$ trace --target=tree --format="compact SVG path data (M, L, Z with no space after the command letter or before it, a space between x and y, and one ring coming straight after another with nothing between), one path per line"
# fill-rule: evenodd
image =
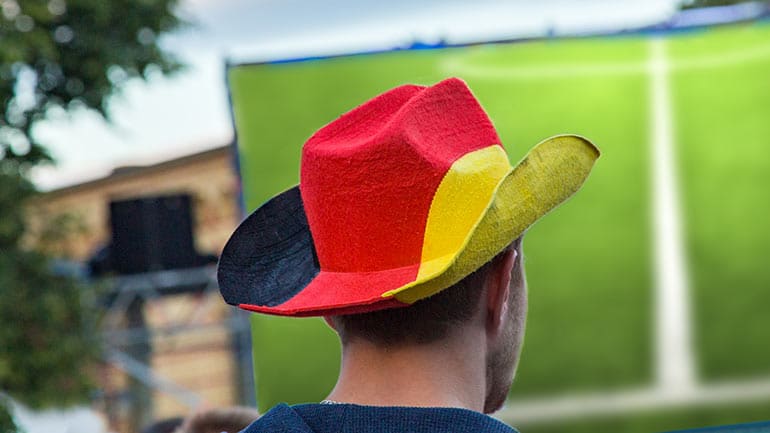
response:
M9 403L4 397L0 396L0 433L19 433L18 427L17 427L11 414L9 408Z
M718 6L735 5L733 4L752 2L757 0L683 0L680 5L682 9L688 9Z
M34 139L34 126L53 110L68 111L78 108L93 109L109 120L109 99L128 80L146 77L155 70L165 74L178 70L181 65L158 45L158 37L184 25L175 12L179 0L3 0L0 19L0 188L0 328L0 389L34 407L71 403L86 400L91 388L89 366L98 353L98 345L81 303L82 284L70 278L54 274L47 256L22 242L26 231L24 203L38 193L29 179L30 168L52 161L43 144Z

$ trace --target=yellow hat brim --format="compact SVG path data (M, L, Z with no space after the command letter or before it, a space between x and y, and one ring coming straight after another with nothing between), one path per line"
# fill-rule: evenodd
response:
M486 263L520 236L536 221L572 196L583 185L600 154L598 148L585 138L577 135L558 135L540 142L513 168L499 182L489 198L487 207L470 231L465 233L464 240L455 253L443 258L441 265L419 276L415 281L396 289L383 293L383 297L394 297L399 301L409 303L428 297L456 283Z

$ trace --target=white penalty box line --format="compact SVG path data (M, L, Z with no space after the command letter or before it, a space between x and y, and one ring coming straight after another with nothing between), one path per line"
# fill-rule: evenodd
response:
M642 61L585 63L585 64L576 63L552 64L536 66L502 65L483 65L474 64L466 58L468 53L448 56L439 66L442 72L476 79L505 80L525 79L529 80L584 77L637 75L649 73L650 61ZM682 59L668 62L668 71L707 69L731 66L765 60L770 58L770 44L759 44L755 46L721 53Z
M640 74L649 74L652 169L654 255L655 273L655 383L652 387L579 395L542 397L543 399L510 401L499 415L504 421L515 424L572 419L580 417L609 415L677 407L714 405L770 399L770 378L745 382L728 382L708 385L698 384L690 326L690 290L683 241L674 145L674 126L669 78L672 70L715 68L770 58L770 45L761 45L718 55L687 59L674 63L667 58L665 39L653 36L649 43L649 54L647 62L637 62L531 67L494 67L463 64L457 58L448 60L442 65L446 71L484 79L541 79Z
M504 409L494 415L505 422L515 426L572 420L580 418L597 418L626 415L630 413L636 413L675 409L722 407L731 405L770 401L770 377L743 381L733 381L717 382L705 385L696 385L685 393L672 393L658 387L569 395L521 400L509 400Z

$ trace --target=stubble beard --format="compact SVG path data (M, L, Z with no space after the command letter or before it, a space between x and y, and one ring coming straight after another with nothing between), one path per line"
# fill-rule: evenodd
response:
M487 393L484 404L484 413L489 414L497 411L504 405L513 382L516 369L520 356L524 334L527 308L527 288L522 274L521 287L516 288L512 287L512 297L509 307L509 315L506 326L500 341L500 345L489 353L487 360L486 372L487 382Z

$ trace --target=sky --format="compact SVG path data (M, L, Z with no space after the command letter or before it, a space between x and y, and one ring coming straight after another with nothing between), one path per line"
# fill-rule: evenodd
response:
M321 55L341 54L408 46L414 42L434 43L441 40L451 43L479 42L524 37L609 31L646 25L665 20L673 13L679 0L478 0L474 1L442 0L324 0L182 0L178 13L193 25L161 39L161 45L187 64L186 69L170 77L152 76L146 81L132 80L110 100L109 108L113 121L108 123L92 112L58 113L38 125L33 132L50 150L58 162L56 166L37 168L32 177L42 190L55 189L106 176L116 167L149 164L228 144L233 136L224 72L226 62L262 61Z

